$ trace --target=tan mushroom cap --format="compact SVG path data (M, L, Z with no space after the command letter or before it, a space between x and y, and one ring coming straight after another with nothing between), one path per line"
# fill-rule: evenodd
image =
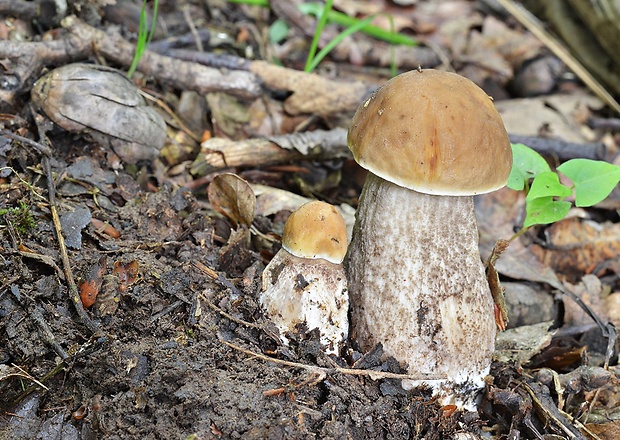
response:
M347 251L347 238L346 225L342 216L334 206L321 201L312 201L303 205L290 215L285 225L282 240L282 247L295 256L302 258L316 259L321 258L336 264L341 263Z
M501 188L506 184L512 165L512 152L508 136L500 116L488 95L471 81L457 74L433 70L415 70L393 77L359 107L351 122L348 133L348 145L358 163L376 175L395 184L420 192L439 195L472 195L489 192Z

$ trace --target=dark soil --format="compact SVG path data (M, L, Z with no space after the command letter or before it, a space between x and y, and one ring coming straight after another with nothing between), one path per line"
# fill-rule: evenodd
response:
M251 351L309 365L346 366L346 359L326 357L314 332L293 336L290 348L282 347L265 331L239 322L266 324L256 303L262 264L260 256L245 248L252 257L232 262L221 259L217 230L227 231L223 220L201 206L189 191L165 185L154 194L135 188L126 205L109 210L100 209L91 195L61 196L61 215L84 206L122 231L122 240L107 239L91 225L85 228L80 249L68 250L73 272L84 279L105 254L106 273L111 273L113 262L138 262L139 278L125 290L111 293L118 301L118 309L108 316L99 317L97 302L90 311L102 333L93 337L79 321L68 298L65 279L50 266L31 259L16 250L13 239L32 252L60 261L47 207L38 207L34 192L18 182L5 195L20 193L19 199L26 202L34 219L34 229L19 234L6 227L2 231L4 286L0 302L1 345L5 363L20 365L38 379L53 371L61 361L50 342L54 341L70 355L63 367L45 381L46 391L26 379L0 381L4 405L19 400L19 405L2 408L18 417L6 413L0 421L2 438L163 438L187 438L194 433L199 438L356 438L445 438L457 430L477 430L477 414L447 415L427 397L404 392L393 379L377 380L337 373L320 380L305 371L256 359L225 344L224 340ZM238 289L224 288L191 263L198 261L216 268ZM97 183L112 199L133 180L121 171L111 184ZM97 173L105 174L93 160L68 157L73 164L88 163ZM51 335L43 335L33 320L34 314L49 325ZM394 370L393 365L370 359L368 366L381 370ZM61 174L68 164L58 157L54 171ZM70 182L58 186L58 193L69 192ZM241 321L235 322L215 310L212 305ZM244 274L238 278L227 276L227 271Z

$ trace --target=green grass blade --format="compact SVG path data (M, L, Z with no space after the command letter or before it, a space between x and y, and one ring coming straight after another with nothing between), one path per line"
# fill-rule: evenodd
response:
M318 64L318 62L315 63L317 57L315 57L319 42L321 36L324 28L327 23L329 10L331 11L333 0L327 0L325 5L319 18L317 25L305 65L304 70L306 72L310 72L314 70Z
M372 16L358 22L353 26L349 27L339 34L332 40L319 52L306 69L306 72L310 72L314 70L322 60L326 57L328 53L332 50L345 38L353 33L357 32L373 20L375 16Z
M148 44L151 40L155 31L159 0L155 0L152 21L149 28L148 17L146 9L147 1L144 0L143 3L140 15L140 19L138 37L134 57L127 73L127 75L130 79L134 74Z
M359 31L388 43L409 46L415 46L418 44L416 40L408 36L392 31L388 31L377 26L368 24ZM349 16L338 11L330 10L328 13L328 21L343 27L350 27L363 20ZM323 5L316 3L304 3L299 5L299 9L305 14L312 15L318 18L322 13L323 9Z

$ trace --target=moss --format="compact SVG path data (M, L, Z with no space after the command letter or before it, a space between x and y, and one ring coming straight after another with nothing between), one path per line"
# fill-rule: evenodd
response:
M3 217L4 221L11 223L14 229L20 236L28 233L36 227L36 222L32 214L28 205L24 202L20 201L17 207L5 209L0 209L0 217Z

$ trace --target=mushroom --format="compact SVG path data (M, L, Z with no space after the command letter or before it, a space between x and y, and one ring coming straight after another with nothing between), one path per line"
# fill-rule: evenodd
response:
M478 248L478 232L472 196L493 191L505 186L512 164L511 146L504 125L489 96L471 81L457 74L421 69L399 75L386 83L357 109L348 131L348 145L356 161L369 172L361 194L351 241L345 263L349 284L351 331L362 349L367 350L382 342L385 353L408 365L408 374L422 377L430 373L445 375L445 380L403 380L404 389L422 386L431 387L444 403L470 407L484 384L483 379L489 372L496 333L493 302Z
M266 267L262 275L262 291L259 300L268 317L273 321L282 334L294 330L297 325L305 322L309 329L319 328L321 343L326 346L326 353L337 354L342 342L348 335L348 297L346 276L342 262L347 250L347 237L345 221L340 213L330 204L319 201L313 201L303 205L290 215L285 225L282 240L282 247ZM282 335L282 341L287 344L288 340Z

